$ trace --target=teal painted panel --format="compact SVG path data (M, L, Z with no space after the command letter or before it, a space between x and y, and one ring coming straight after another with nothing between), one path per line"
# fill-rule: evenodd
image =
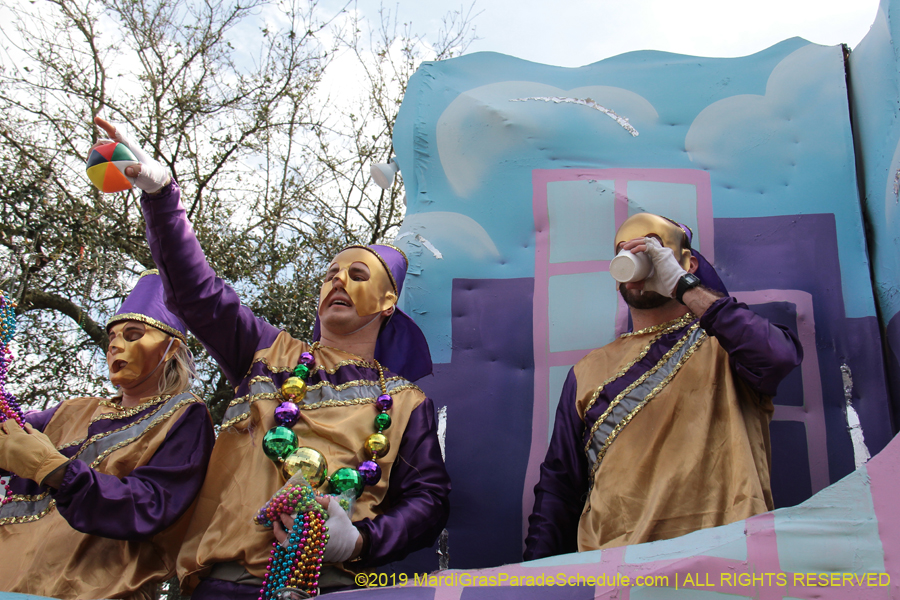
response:
M610 260L614 257L615 219L614 203L615 197L614 181L583 180L581 181L559 181L548 184L547 189L548 200L550 247L550 263L558 263L581 261Z
M878 523L871 494L867 470L864 466L796 507L775 511L775 526L778 533L778 554L782 572L812 572L825 573L836 572L863 573L884 571L884 552L879 539Z
M552 276L549 280L549 314L550 330L549 347L551 352L592 349L607 344L615 338L614 322L607 319L595 319L596 314L615 314L618 300L618 293L613 279L605 272Z

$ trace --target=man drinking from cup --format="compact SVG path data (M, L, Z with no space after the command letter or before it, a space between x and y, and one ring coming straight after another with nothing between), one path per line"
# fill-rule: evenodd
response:
M772 509L769 426L777 385L800 363L803 351L795 335L785 327L770 323L730 296L710 264L691 247L691 229L663 217L642 212L627 219L615 236L616 249L632 254L611 263L610 272L622 280L618 288L629 308L634 330L590 353L571 369L563 387L548 451L540 471L526 545L526 561L556 554L628 545L676 537L703 528L729 524Z

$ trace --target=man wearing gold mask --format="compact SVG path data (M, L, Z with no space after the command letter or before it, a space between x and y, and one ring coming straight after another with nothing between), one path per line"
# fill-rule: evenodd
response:
M702 528L719 526L771 510L769 423L777 386L802 360L802 348L792 332L759 316L730 296L710 264L691 247L691 229L660 216L644 213L631 216L616 233L616 249L650 256L653 268L644 280L619 284L620 292L629 307L633 330L602 348L593 351L571 369L559 400L552 438L541 471L526 544L525 560L564 553L635 544L680 536Z
M381 566L434 543L448 518L450 484L440 449L433 404L412 382L431 372L432 364L424 334L396 305L407 270L406 256L388 245L354 246L344 249L330 262L320 294L313 345L297 340L254 315L208 265L180 201L180 189L165 169L100 118L95 121L114 140L130 145L142 164L125 171L144 192L142 202L150 248L165 283L166 300L214 357L236 391L225 417L177 566L183 590L196 598L258 599L277 532L251 524L254 516L301 463L305 474L322 474L322 480L309 482L322 493L346 490L358 495L349 519L337 502L328 502L328 537L317 589L353 586L353 571ZM296 597L297 590L285 586L285 597Z

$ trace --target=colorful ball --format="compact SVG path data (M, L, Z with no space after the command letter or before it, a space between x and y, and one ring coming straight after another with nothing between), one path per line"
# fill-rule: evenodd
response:
M274 410L274 416L277 423L284 426L289 427L298 419L300 410L298 406L293 402L289 401L284 401Z
M375 425L379 432L388 429L391 425L392 421L390 416L387 412L383 412L378 414L375 418Z
M306 382L298 377L291 376L281 385L281 392L284 397L295 402L301 402L305 396L307 391L307 386Z
M134 179L125 175L125 167L141 164L127 146L116 141L93 148L89 156L86 169L89 179L99 190L105 193L110 193L124 191L132 188Z
M381 394L376 400L376 407L381 411L386 411L390 409L393 403L392 397L388 394Z
M386 436L380 433L374 433L368 437L364 444L364 449L371 458L375 459L384 457L390 451L390 443Z

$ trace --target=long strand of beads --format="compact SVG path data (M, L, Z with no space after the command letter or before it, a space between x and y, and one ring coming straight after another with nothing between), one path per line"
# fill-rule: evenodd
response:
M329 537L325 523L326 516L321 506L315 499L314 492L310 486L292 481L283 487L258 513L254 520L260 525L271 527L283 514L296 515L293 526L284 545L274 540L258 600L287 600L304 595L290 593L297 591L313 596L318 594L318 582L324 555L324 549Z
M23 428L25 423L22 409L14 395L6 389L6 380L13 357L9 345L15 333L16 328L15 313L15 305L0 290L0 423L4 422L9 419L15 420ZM0 506L7 504L11 500L12 494L10 482L14 475L10 475L9 479L4 484L4 494Z

